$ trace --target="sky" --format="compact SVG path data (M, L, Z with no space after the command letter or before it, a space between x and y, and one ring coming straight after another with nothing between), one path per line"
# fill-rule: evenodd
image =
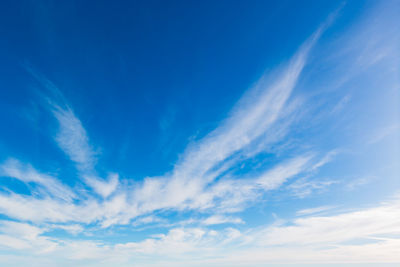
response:
M97 1L5 0L0 6L0 266L100 266L146 267L151 266L244 266L249 267L272 266L399 266L400 260L400 26L400 1L287 1Z

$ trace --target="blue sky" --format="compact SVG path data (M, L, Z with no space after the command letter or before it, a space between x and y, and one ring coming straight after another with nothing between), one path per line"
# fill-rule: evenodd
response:
M308 266L393 266L400 263L400 56L399 0L382 1L140 1L3 1L0 10L0 122L0 264L6 266Z

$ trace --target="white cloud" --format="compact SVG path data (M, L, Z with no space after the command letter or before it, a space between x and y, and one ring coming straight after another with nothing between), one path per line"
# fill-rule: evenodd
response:
M348 94L344 96L333 108L331 112L331 114L334 114L339 112L342 111L351 99L351 95L349 94Z
M219 127L214 130L201 140L191 145L184 154L183 160L179 163L174 171L174 175L186 179L192 179L198 176L203 176L213 167L217 164L225 160L234 153L248 146L259 137L264 134L279 118L292 91L295 86L306 61L309 51L320 35L320 31L316 32L301 48L291 60L285 69L281 71L274 80L269 79L262 77L254 87L247 93L242 98L233 109L232 115L225 120ZM206 177L206 181L212 180L219 172L215 170L215 174L210 177Z
M263 232L263 234L257 233L259 242L265 245L277 245L286 244L292 246L300 245L300 246L325 244L328 245L346 246L346 242L359 239L374 239L379 240L386 235L391 235L395 233L400 233L400 203L398 199L388 203L384 203L378 207L349 212L331 216L315 216L295 219L290 226L267 227Z
M117 188L119 184L119 179L118 174L110 174L107 181L102 180L97 177L89 176L85 176L85 181L90 187L94 189L94 191L100 195L104 198L105 198L112 194Z
M52 227L56 229L62 229L72 234L72 235L76 235L83 232L85 230L83 226L78 224L68 224L64 225L60 224L53 224L49 227Z
M94 203L90 202L86 204L86 208L81 207L72 203L63 202L50 198L39 199L31 196L27 196L12 194L7 195L5 194L0 194L0 212L12 218L13 218L25 221L38 222L66 222L74 219L75 218L83 222L89 222L95 218L100 207Z
M62 108L60 105L52 104L52 111L59 124L59 130L55 138L59 146L69 157L73 161L77 164L78 169L84 178L84 182L90 187L93 188L96 193L105 198L115 191L119 183L118 174L110 174L108 181L107 181L95 175L94 167L97 160L96 157L97 153L93 149L89 142L89 139L85 130L80 120L76 117L71 108L66 105L66 108Z
M354 190L371 182L373 180L378 178L374 176L367 176L365 177L364 177L353 179L350 181L346 183L346 189L349 190Z
M303 198L315 192L321 192L325 190L330 186L339 183L338 181L334 180L325 179L325 180L321 179L317 180L315 179L311 180L306 177L304 178L300 178L286 187L290 190L295 197Z
M339 150L336 149L329 152L312 167L312 170L316 170L322 166L323 166L328 163L332 161L335 156L339 153Z
M228 169L240 159L233 154L246 149L247 154L252 150L258 151L258 147L252 144L261 136L265 135L275 122L277 122L305 64L309 51L318 38L322 30L319 30L305 43L288 64L272 82L264 77L244 96L234 108L231 116L222 122L220 126L199 141L191 144L187 149L171 174L163 177L147 177L141 186L136 187L134 194L135 202L139 204L139 208L143 211L149 211L166 208L207 208L216 206L215 199L219 199L219 207L234 211L235 202L238 209L245 200L255 197L250 195L257 186L253 180L248 181L244 180L236 181L223 180L214 184L215 178L224 171ZM272 189L277 187L287 179L299 172L298 168L309 159L303 158L298 158L299 162L292 162L293 166L282 167L274 173L265 174L265 178L260 178L258 184L266 189ZM241 190L232 190L240 185ZM226 200L221 198L226 196Z
M76 115L59 89L50 81L31 67L32 66L25 65L26 69L36 78L46 92L44 97L47 101L47 105L46 108L53 114L59 125L58 130L54 138L57 144L66 155L75 163L82 176L85 177L84 182L95 190L95 192L104 197L108 197L118 186L118 177L115 175L110 175L109 181L105 181L96 175L95 168L97 160L98 151L95 151L92 145L90 144L88 135L80 120Z
M374 144L379 142L383 140L387 137L393 134L396 134L400 128L400 125L398 124L395 124L391 125L378 129L377 130L372 136L370 136L368 141L367 142L369 145Z
M229 217L221 215L213 215L201 221L201 224L208 225L212 225L229 223L238 224L243 224L244 222L241 218L235 217Z
M6 176L14 178L26 183L34 183L45 189L40 192L43 193L48 193L55 198L59 198L64 200L69 201L77 197L75 193L71 191L69 187L61 183L55 178L49 175L44 174L40 173L33 168L28 164L23 164L17 160L13 159L9 159L3 163L0 167L0 175Z
M158 223L166 221L162 218L152 215L148 216L145 216L137 219L131 224L135 226L145 224Z
M330 210L334 208L333 206L320 206L318 207L305 209L297 211L296 214L300 216L309 215L319 213L326 212L324 211Z
M293 159L281 165L279 165L263 174L257 179L257 183L264 189L268 190L275 189L282 185L287 179L292 177L304 171L306 165L310 160L312 156L304 156L306 157L301 156Z
M24 239L29 240L30 240L34 239L45 231L41 229L28 224L11 221L7 221L3 220L1 221L0 222L0 230L2 233L6 233L9 235L13 236L17 236Z
M91 170L95 161L95 153L92 148L89 144L88 137L86 131L83 127L81 122L75 115L72 110L68 107L64 109L57 105L53 103L53 113L59 124L59 130L55 138L60 148L69 156L71 160L78 164L78 167L82 170Z
M46 229L39 228L25 223L16 222L12 221L0 220L0 245L4 248L8 248L20 250L24 250L28 249L36 253L48 253L54 250L57 246L57 244L46 237L40 235L46 231Z

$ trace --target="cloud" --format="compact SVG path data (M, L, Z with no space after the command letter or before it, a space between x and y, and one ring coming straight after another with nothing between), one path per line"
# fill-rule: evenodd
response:
M133 195L141 210L149 212L155 210L170 208L188 208L213 207L217 205L212 201L219 199L219 207L226 206L229 201L232 203L228 209L234 205L233 199L237 199L239 203L250 197L250 193L255 188L254 181L250 180L248 184L244 179L238 182L226 180L214 183L215 179L222 173L230 168L239 161L243 159L243 150L248 154L253 150L259 151L257 144L258 138L267 134L271 128L279 119L283 112L286 103L304 67L309 51L318 39L323 30L322 26L316 33L311 36L293 57L284 69L282 69L272 80L264 75L249 92L245 94L235 107L228 118L224 120L221 124L202 139L189 145L171 173L162 177L147 177L142 184L136 188ZM275 170L275 173L270 173L263 179L259 179L258 184L266 189L275 188L296 173L298 168L305 159L299 160L298 166L290 166L295 168L284 173L285 169ZM240 191L231 190L238 185L242 186ZM229 197L227 202L221 197Z
M328 163L332 161L335 156L339 153L339 150L335 149L337 150L333 150L327 153L326 154L324 157L315 164L314 165L312 168L312 170L316 170L322 166L323 166Z
M76 235L83 232L85 230L83 226L78 224L70 224L64 225L59 224L55 225L51 225L53 228L58 229L56 228L64 230L72 234L72 235Z
M304 170L305 166L310 160L312 156L300 156L289 161L270 170L263 174L257 179L257 183L264 189L268 190L275 189L282 185L287 179L292 177L300 173Z
M76 194L71 190L68 186L64 185L55 178L51 176L44 174L40 173L33 168L28 164L23 164L15 159L9 159L0 166L0 175L6 176L14 178L26 183L33 183L39 185L43 190L40 191L43 193L48 193L49 196L67 201L77 198Z
M135 226L136 226L144 224L149 224L156 223L165 222L165 219L152 215L148 216L145 216L137 219L131 224Z
M69 157L73 161L78 164L79 169L84 170L91 170L95 161L95 153L89 144L87 134L85 130L82 125L81 121L78 119L70 108L64 109L57 105L53 105L53 113L59 124L59 130L55 138L59 146Z
M333 206L319 206L321 207L310 208L297 211L296 214L300 216L308 215L312 214L321 213L325 211L330 210L334 208Z
M78 165L78 168L82 170L91 170L96 160L95 156L96 154L89 142L87 134L80 120L77 118L69 104L62 93L57 86L38 71L34 67L27 63L23 65L27 71L33 76L40 85L41 90L37 92L45 101L45 108L50 111L57 121L59 125L58 132L54 138L58 145L69 158Z
M29 250L33 251L36 253L48 253L52 251L56 248L57 244L46 237L41 235L47 230L40 228L24 223L16 222L12 221L0 220L0 246L6 249Z
M244 222L241 218L233 217L229 217L221 215L213 215L201 221L201 224L208 225L224 224L228 223L239 224L243 224Z
M399 124L394 124L392 125L378 129L369 139L366 143L371 145L379 142L383 140L390 135L398 133L400 126Z
M331 114L335 114L338 113L343 110L348 103L351 99L351 95L349 94L348 94L344 96L333 108L331 112Z
M75 203L62 201L50 197L38 198L34 196L13 194L15 193L5 194L0 194L0 213L14 219L40 224L47 223L51 224L56 228L65 228L67 224L72 224L81 223L86 225L93 224L100 225L103 229L115 224L128 224L131 219L141 215L136 209L134 205L128 205L125 194L118 194L104 201L100 201L92 197L85 199L81 199Z
M352 190L358 189L358 188L363 186L369 183L373 180L377 179L377 177L373 176L365 176L367 177L362 177L354 179L346 183L345 187L346 189L351 191Z
M291 191L293 195L299 198L303 198L310 195L311 194L316 191L317 192L321 192L327 189L331 185L339 183L339 182L335 180L331 180L327 179L323 180L322 179L318 180L315 179L311 180L306 177L305 178L301 178L297 180L286 187Z
M379 240L387 234L400 233L400 218L397 213L400 211L400 201L397 199L387 203L383 203L377 207L359 210L340 214L332 216L314 216L296 219L292 223L292 225L286 226L269 227L263 230L263 234L259 239L260 243L271 245L287 244L291 246L299 245L304 246L311 244L326 244L344 246L350 241L363 238Z
M287 101L290 96L305 65L308 54L310 50L321 34L321 30L318 30L300 49L293 57L288 64L285 69L281 71L274 80L269 79L265 76L261 77L254 87L248 92L247 92L233 109L231 116L224 120L221 125L211 132L201 140L191 145L184 154L183 159L177 166L174 172L175 175L186 179L204 175L217 164L227 159L236 152L241 150L252 144L256 139L262 135L278 120ZM209 177L210 180L220 172L215 171L215 174Z
M90 187L94 189L94 191L100 195L104 198L105 198L112 194L117 188L119 184L119 179L118 174L110 174L108 178L109 178L108 181L105 181L96 177L91 176L87 176L85 177L85 181Z
M54 139L60 148L76 165L86 184L94 189L94 191L103 197L107 197L117 188L119 181L117 175L110 175L108 182L96 175L95 167L97 160L98 153L91 144L87 133L80 120L75 114L70 105L56 85L43 76L30 65L26 64L25 68L40 83L41 87L46 92L40 92L43 98L47 100L46 107L58 122L59 127Z
M59 129L55 138L59 147L67 154L72 161L76 163L79 171L80 171L85 183L101 196L105 198L107 197L117 189L119 183L118 174L110 174L108 181L101 178L95 173L94 167L97 161L96 157L97 153L93 149L89 142L89 139L85 130L80 120L76 117L71 108L68 107L64 109L60 106L56 104L53 104L52 111L59 124Z
M97 216L93 214L101 207L94 204L86 204L86 208L81 207L72 203L61 202L51 198L46 198L40 199L30 196L19 195L11 193L12 194L0 194L0 212L12 218L20 220L40 223L41 222L67 222L76 219L83 222L89 222ZM91 208L91 210L86 209Z

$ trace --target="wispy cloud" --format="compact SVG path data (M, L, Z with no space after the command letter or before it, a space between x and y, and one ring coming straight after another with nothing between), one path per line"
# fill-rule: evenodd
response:
M46 229L40 228L24 223L2 220L0 223L0 247L11 249L23 250L28 251L33 251L36 253L48 253L54 250L57 246L57 244L46 237L41 235L46 231Z
M348 103L349 103L351 99L351 95L349 94L348 94L342 98L333 108L331 112L333 114L335 114L343 110Z
M400 230L399 218L396 214L400 208L398 199L391 202L385 203L377 207L345 213L333 216L316 216L301 218L294 220L293 225L287 226L269 227L264 231L265 235L260 238L260 242L264 244L275 245L279 244L302 245L324 243L334 245L345 245L345 242L361 238L370 239L377 238L378 241L385 234L397 232Z
M340 152L337 148L336 150L329 151L328 153L321 158L318 162L313 165L312 170L316 170L322 166L323 166L333 160L333 158Z
M311 156L304 156L293 159L286 163L278 166L270 170L263 174L257 179L257 183L263 188L268 190L269 189L276 189L281 185L288 179L300 173L304 170L307 163L309 163Z
M54 139L58 145L71 160L76 163L79 169L84 170L91 170L96 160L95 156L96 154L89 142L87 134L81 122L74 113L74 112L67 100L57 86L38 71L29 63L25 63L24 66L27 71L36 79L40 86L40 90L37 91L39 96L41 96L45 103L45 107L54 117L57 120L59 127Z
M225 160L238 151L250 145L254 141L268 130L278 119L281 114L285 104L295 86L300 74L304 67L309 51L318 39L322 30L320 29L305 43L289 62L285 69L280 72L274 80L269 79L264 75L251 90L247 92L233 109L232 115L222 122L222 124L197 143L191 145L185 153L183 159L177 166L175 173L177 176L190 178L204 174L218 163Z
M70 201L78 196L67 186L62 184L58 179L49 175L40 173L28 164L23 164L15 159L9 159L3 163L0 167L0 175L14 178L26 183L32 183L38 185L41 193L48 194L52 197L58 199L62 199L68 201Z
M335 207L331 206L319 206L319 207L304 209L297 211L296 214L301 216L314 214L323 212L329 210L333 209Z
M378 129L369 139L367 142L369 145L377 143L381 141L390 135L398 133L400 126L399 124L394 124L392 125Z
M88 137L86 132L82 125L81 121L78 119L70 108L64 109L63 110L60 106L54 105L53 113L59 124L59 130L56 135L55 139L60 148L66 153L73 162L77 163L80 170L92 170L95 162L95 153L89 143Z
M88 185L92 188L94 189L94 191L103 197L106 198L116 190L119 184L119 178L118 174L111 174L108 176L108 180L99 179L98 177L94 177L89 175L85 176L85 180Z
M245 148L247 155L252 150L259 151L256 142L259 137L266 134L273 124L278 121L283 112L285 104L290 96L293 89L306 62L309 51L318 39L323 27L311 36L290 61L284 69L280 70L273 80L264 75L249 92L245 94L234 108L229 117L222 122L220 126L215 129L202 139L193 143L188 147L170 175L164 177L146 178L143 184L135 190L134 196L140 209L148 211L166 208L205 207L215 206L214 200L218 199L220 207L225 205L230 201L226 201L221 197L229 197L229 199L236 199L241 202L250 196L246 192L252 191L255 186L252 180L248 186L245 181L238 182L223 180L213 185L215 179L244 157L241 153ZM287 170L283 167L258 180L258 185L266 187L274 188L295 174L302 163L305 163L306 159L298 159L297 165L291 170ZM240 191L232 190L238 184L242 185Z
M309 178L305 177L297 180L289 185L288 184L288 189L291 190L292 194L297 197L302 198L306 197L315 192L321 192L325 190L330 186L339 183L338 181L329 179L314 179L310 180Z
M96 174L95 167L97 161L98 151L94 149L90 142L88 135L79 118L78 118L58 87L37 71L31 65L25 65L26 69L35 77L45 91L39 93L46 101L46 107L58 122L59 127L54 139L62 151L76 164L81 176L86 184L94 189L96 193L104 197L108 196L117 188L119 181L117 175L110 175L108 182L101 178Z
M242 224L244 223L242 219L235 217L229 217L221 215L215 215L207 218L200 222L205 225L212 225L229 223L238 224Z
M345 188L348 190L354 190L359 188L369 183L373 180L377 178L378 177L372 176L367 176L363 177L357 178L350 180L352 181L347 182Z
M233 179L228 176L217 178L235 164L245 158L243 151L250 155L252 150L259 152L258 139L269 134L274 135L272 126L285 114L285 106L306 63L309 52L323 31L324 25L306 41L285 67L276 72L274 77L263 76L252 89L247 92L233 109L230 116L215 129L202 139L189 145L181 159L170 173L160 177L148 177L142 182L117 190L120 186L118 174L111 174L108 179L99 178L95 171L96 155L81 121L76 116L72 109L56 86L31 68L27 68L55 99L48 98L48 108L59 124L59 129L55 137L57 144L76 165L84 181L98 195L102 196L104 200L98 200L92 196L79 196L79 201L75 203L62 203L49 197L38 199L33 196L7 195L0 195L0 208L3 213L15 218L36 222L42 221L60 223L70 222L87 223L98 222L103 228L116 224L126 224L135 217L164 209L192 209L196 210L217 209L221 214L242 210L247 202L256 200L262 192L278 188L289 179L310 169L311 154L297 157L279 164L258 174L248 174L248 178ZM54 190L59 183L52 179L54 185L47 184L49 190ZM29 179L26 174L18 174L19 179ZM37 208L48 210L47 214L42 212Z

